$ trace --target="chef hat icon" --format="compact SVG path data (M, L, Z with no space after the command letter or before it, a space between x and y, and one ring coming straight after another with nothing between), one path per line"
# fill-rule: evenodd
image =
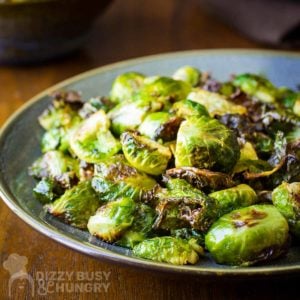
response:
M18 254L15 253L10 255L9 256L3 263L3 267L10 273L10 276L12 276L17 273L21 272L24 273L22 274L27 273L26 268L28 261L27 257L18 255Z
M18 255L19 254L13 253L3 262L3 267L10 273L9 286L9 297L13 296L12 295L12 287L13 283L19 280L25 280L29 283L31 290L31 295L34 296L34 281L30 274L27 273L26 266L28 262L28 261L27 257Z

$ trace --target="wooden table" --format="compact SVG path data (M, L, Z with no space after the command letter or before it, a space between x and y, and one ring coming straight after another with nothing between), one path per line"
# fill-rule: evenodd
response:
M134 0L119 1L115 2L97 23L91 35L90 41L81 51L66 58L34 66L12 67L0 67L0 126L8 116L35 94L56 83L80 72L112 62L134 57L157 53L191 49L222 48L261 48L261 46L249 40L206 13L194 1L148 0L144 1ZM50 290L46 297L36 293L35 298L42 299L157 299L291 299L293 293L299 290L295 279L287 281L283 278L276 282L270 280L245 282L236 281L226 282L214 280L206 283L201 280L191 279L186 280L162 277L158 274L144 273L139 270L126 268L97 260L71 250L36 232L17 217L1 202L0 207L0 248L1 265L12 253L28 257L27 272L32 276L36 276L37 272L52 272L57 275L73 271L79 274L93 274L97 271L110 272L109 279L101 282L110 283L106 294L103 288L96 296L86 289L82 292L64 292ZM9 273L0 265L0 299L8 299L8 287ZM31 299L30 289L26 288L14 290L15 299Z

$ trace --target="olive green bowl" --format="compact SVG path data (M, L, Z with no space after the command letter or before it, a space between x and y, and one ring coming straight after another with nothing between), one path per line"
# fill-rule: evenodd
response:
M9 119L0 132L0 195L13 212L31 226L45 235L73 249L100 259L159 272L166 272L183 276L201 276L201 280L207 278L250 278L288 275L300 273L300 246L292 246L287 256L266 265L254 266L246 268L218 265L207 255L196 265L178 266L141 259L133 257L130 250L108 244L90 236L87 231L81 230L63 223L59 220L44 213L41 205L33 196L32 189L34 185L34 181L27 173L28 166L40 155L40 142L42 131L38 123L37 118L50 102L49 93L60 88L80 90L85 99L100 94L107 95L109 91L113 80L118 74L133 70L150 75L159 74L171 75L179 66L188 64L213 73L217 79L224 80L233 73L251 72L264 73L276 84L295 88L299 82L300 74L300 56L283 52L227 50L213 51L195 51L167 54L131 60L99 68L82 74L65 81L43 92L32 99Z
M38 62L61 56L78 48L83 44L93 23L98 15L103 12L108 5L112 0L23 0L0 0L0 63L27 63Z

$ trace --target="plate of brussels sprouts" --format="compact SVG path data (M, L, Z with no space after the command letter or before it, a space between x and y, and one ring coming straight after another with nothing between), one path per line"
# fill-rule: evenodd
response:
M239 276L288 274L300 272L300 93L297 86L300 82L300 55L281 52L238 50L211 50L207 51L191 51L159 55L130 60L89 71L58 84L35 97L9 119L2 129L0 137L0 183L1 197L14 212L27 223L49 237L74 249L99 258L138 267L175 273L208 276Z

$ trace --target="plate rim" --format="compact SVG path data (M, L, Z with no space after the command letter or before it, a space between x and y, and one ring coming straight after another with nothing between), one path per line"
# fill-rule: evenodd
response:
M128 256L79 240L75 237L71 237L62 232L50 227L34 218L28 213L18 204L18 200L13 196L3 179L0 176L0 196L4 202L18 217L37 231L61 244L70 248L98 259L102 259L129 266L148 270L165 272L170 273L208 276L227 277L239 277L268 276L288 274L294 274L300 272L300 263L292 266L280 266L252 268L230 268L222 269L214 267L207 269L207 267L183 265L185 266L179 266L156 262L144 259ZM300 54L296 52L276 50L236 49L208 49L206 50L194 50L170 52L139 57L121 61L109 64L92 69L66 79L42 91L27 101L16 110L4 123L0 129L0 142L5 139L6 133L18 117L37 102L50 93L67 85L91 77L96 74L101 74L116 68L128 66L135 64L175 57L181 57L195 55L230 55L234 54L241 55L258 55L265 54L266 56L285 57L300 59Z

